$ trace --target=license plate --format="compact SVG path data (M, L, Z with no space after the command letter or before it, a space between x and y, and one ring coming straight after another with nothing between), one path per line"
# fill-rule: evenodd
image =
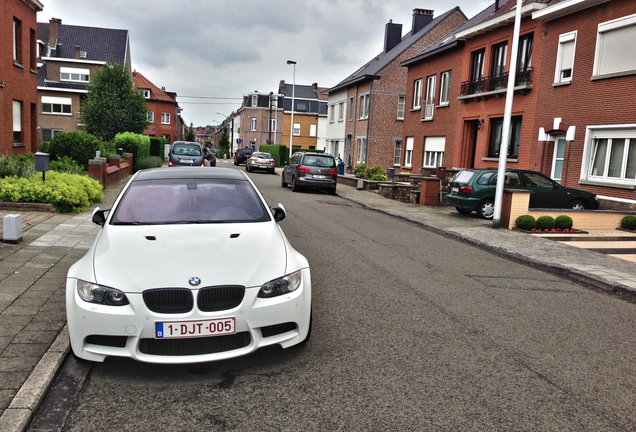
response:
M165 322L155 322L155 338L181 338L224 335L236 333L234 318L217 319L194 321Z
M267 166L261 165L259 165L259 168L267 168Z
M459 191L459 187L453 187L452 190L454 193L458 193Z
M181 162L184 163L193 163L193 160L189 159L181 159Z
M313 175L313 178L318 179L325 179L325 176L323 175Z

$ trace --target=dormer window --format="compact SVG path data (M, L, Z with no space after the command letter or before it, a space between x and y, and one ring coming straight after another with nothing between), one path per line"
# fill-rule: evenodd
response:
M151 97L151 93L150 89L141 88L140 87L139 92L143 94L144 98L149 99Z
M88 83L90 80L90 70L88 69L61 67L60 70L60 81L67 81L84 83Z

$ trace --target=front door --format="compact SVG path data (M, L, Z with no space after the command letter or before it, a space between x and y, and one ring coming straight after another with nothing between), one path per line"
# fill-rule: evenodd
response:
M564 161L565 147L566 141L564 135L560 135L555 138L554 149L552 165L551 178L558 183L562 185L562 180Z

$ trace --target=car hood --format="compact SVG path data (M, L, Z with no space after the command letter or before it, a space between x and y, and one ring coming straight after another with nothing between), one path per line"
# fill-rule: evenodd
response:
M286 240L274 222L261 223L121 226L106 225L95 244L93 260L93 266L96 283L119 289L127 293L140 292L146 289L166 287L190 287L189 280L195 276L201 279L200 287L216 285L240 285L248 287L260 286L265 282L283 276L286 270L287 245Z

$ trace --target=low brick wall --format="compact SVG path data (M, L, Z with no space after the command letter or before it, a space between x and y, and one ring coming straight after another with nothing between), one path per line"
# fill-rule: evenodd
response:
M15 212L45 212L58 213L53 204L39 203L10 202L0 202L0 210Z
M356 177L348 176L338 175L337 182L343 184L357 188L358 182L360 179L363 183L363 190L378 190L378 184L381 182L354 178Z
M128 153L124 153L122 162L122 157L115 155L110 156L109 160L101 157L92 159L89 160L89 175L99 181L103 186L105 190L117 184L132 173L132 154Z
M419 186L399 183L380 183L378 186L379 193L386 198L408 203L412 203L414 204L419 203L420 191Z

